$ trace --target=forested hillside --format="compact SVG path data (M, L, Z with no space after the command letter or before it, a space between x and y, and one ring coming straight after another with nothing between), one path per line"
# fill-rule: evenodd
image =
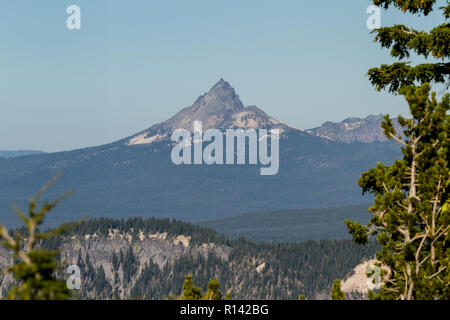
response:
M209 227L233 239L238 239L240 236L253 241L277 242L281 241L288 242L296 242L309 240L338 239L351 239L344 222L347 218L364 223L368 222L370 215L368 211L369 205L356 205L352 206L312 209L282 210L249 213L225 219L203 222L199 224Z
M302 294L309 298L326 298L329 292L334 279L343 278L360 262L373 256L377 245L358 246L350 241L310 241L292 244L282 243L275 244L263 243L258 244L244 239L230 240L210 229L172 220L155 219L143 220L139 218L124 220L117 220L100 218L83 223L73 229L71 233L43 242L42 246L50 249L61 248L61 257L64 266L75 264L81 268L81 290L71 292L75 298L92 299L134 298L141 299L163 299L180 294L185 274L192 274L196 284L204 288L210 279L217 278L220 282L223 293L230 292L233 299L297 299ZM6 251L1 251L0 256L0 263L6 264ZM5 292L11 283L4 279L1 288Z
M0 150L0 158L12 158L30 155L34 155L43 154L46 153L41 151L27 150L18 150L10 151Z

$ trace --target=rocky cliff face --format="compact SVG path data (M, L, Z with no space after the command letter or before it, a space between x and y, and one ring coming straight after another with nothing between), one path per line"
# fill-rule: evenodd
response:
M217 245L213 243L207 243L200 245L191 243L191 237L182 235L175 236L165 233L145 234L141 230L138 234L131 232L121 232L116 229L111 229L108 236L97 234L75 235L63 241L60 248L61 260L64 267L75 265L81 269L81 279L82 289L76 293L78 297L85 299L119 298L124 299L131 297L130 293L136 282L150 263L156 266L161 270L172 267L177 261L186 257L205 257L212 256L228 262L232 249L224 245ZM14 282L10 274L0 275L0 299L4 298L8 289ZM9 253L4 248L0 246L0 270L5 270L12 262ZM174 288L174 292L179 293L180 288Z
M364 259L374 254L375 247L371 244L365 247L358 246L350 241L314 241L299 243L258 244L241 239L234 241L221 236L210 229L167 219L143 219L115 220L102 218L98 220L92 220L75 227L71 234L44 241L38 245L51 250L59 250L62 264L58 277L63 280L68 279L71 274L66 273L68 266L77 266L79 270L81 289L72 291L73 299L163 299L180 296L185 276L191 274L196 285L204 290L209 280L214 278L220 280L222 293L232 292L232 299L298 299L301 293L312 299L327 295L334 279L343 277ZM0 298L4 298L10 287L14 285L10 274L0 274ZM13 264L9 253L0 246L0 271Z
M110 286L110 292L102 292L94 287L92 291L88 290L82 290L82 295L86 298L90 299L107 298L113 296L123 299L132 297L131 291L150 262L162 270L173 265L178 260L190 256L199 256L206 257L210 255L228 261L231 249L225 246L210 244L196 245L190 243L190 237L182 235L176 236L168 236L167 233L145 234L141 231L136 238L128 233L123 234L115 230L107 237L93 235L79 236L64 244L61 251L62 260L67 265L77 265L86 266L88 259L95 270L103 268L106 280ZM127 252L132 252L133 258L127 258ZM119 261L122 253L127 261ZM118 256L118 262L114 261L113 255ZM127 269L127 264L134 263L135 264ZM181 288L175 288L174 293Z

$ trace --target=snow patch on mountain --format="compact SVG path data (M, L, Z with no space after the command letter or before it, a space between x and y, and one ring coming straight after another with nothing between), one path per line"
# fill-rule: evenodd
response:
M144 133L139 135L138 135L130 139L127 145L136 145L151 144L154 142L164 140L167 136L167 134L158 134L148 137L148 133Z
M365 124L361 121L357 121L357 122L350 123L346 122L343 123L344 129L348 131L357 129L358 128L364 125Z

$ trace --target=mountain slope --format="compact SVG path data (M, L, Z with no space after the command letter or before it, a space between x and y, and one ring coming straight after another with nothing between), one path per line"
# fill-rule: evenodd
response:
M202 121L204 131L210 128L215 128L223 130L230 128L255 129L261 128L270 129L279 129L284 132L290 129L300 132L301 130L291 128L266 114L256 106L252 106L244 107L235 91L228 82L221 79L211 90L197 99L192 106L185 108L168 120L162 123L153 126L125 140L126 145L140 145L151 144L158 141L169 139L171 134L174 130L182 128L190 131L194 131L194 121Z
M0 158L11 158L23 156L40 154L44 154L45 152L40 151L28 150L18 150L10 151L0 150Z
M191 221L213 220L248 212L272 210L338 206L371 202L363 197L356 183L362 172L376 165L378 160L390 164L399 153L399 147L389 142L359 143L342 143L293 128L272 118L256 107L244 107L232 87L222 79L206 94L197 99L193 105L184 109L167 121L111 144L72 151L0 160L0 221L10 225L18 223L9 207L12 201L24 207L28 199L59 171L63 171L63 177L45 194L49 198L54 198L69 190L75 189L75 194L59 206L54 214L49 217L52 223L77 219L85 216L94 217L106 216L118 218L136 216L170 217ZM191 126L192 120L204 120L204 129L213 126L219 128L279 128L282 132L280 142L280 169L277 176L260 176L260 165L209 166L205 165L187 166L176 166L169 160L173 144L169 139L174 128Z

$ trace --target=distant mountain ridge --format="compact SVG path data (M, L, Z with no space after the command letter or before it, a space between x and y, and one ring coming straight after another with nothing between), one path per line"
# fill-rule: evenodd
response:
M370 115L364 118L349 118L339 122L325 122L322 126L308 130L307 132L318 136L345 143L361 142L365 143L380 142L385 142L388 140L384 134L381 125L383 119L383 115ZM394 123L397 129L399 129L399 125L394 118Z
M31 150L18 150L10 151L0 150L0 158L11 158L30 155L44 154L46 152Z

